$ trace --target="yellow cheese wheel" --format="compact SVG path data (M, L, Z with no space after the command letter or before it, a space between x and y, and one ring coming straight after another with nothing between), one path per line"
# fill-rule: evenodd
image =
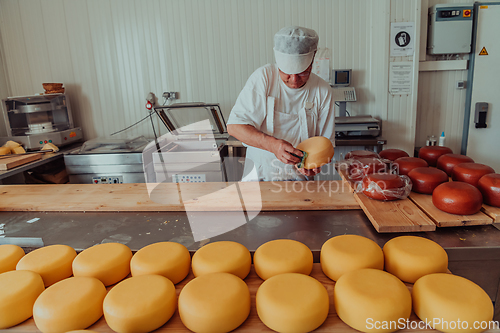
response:
M18 261L16 268L18 270L29 270L40 274L46 287L51 285L72 275L72 262L76 256L76 252L71 246L57 244L43 247L35 250L27 254Z
M220 241L205 245L195 252L192 259L192 268L194 276L197 277L205 274L217 272L225 272L233 274L244 280L250 271L251 265L251 256L249 250L241 244L231 241Z
M320 167L325 164L329 164L334 155L334 148L332 142L328 138L321 136L315 136L307 139L301 142L296 148L303 151L307 152L307 156L304 162L304 169L312 169Z
M0 274L0 329L4 329L18 324L31 317L33 313L33 306L37 298L45 290L43 280L39 274L29 271L11 271Z
M0 147L0 155L4 155L11 154L11 149L8 147Z
M21 146L17 146L19 147L11 148L11 153L14 154L22 154L26 153L25 149Z
M340 319L353 328L363 332L392 332L398 330L401 324L405 324L411 313L412 302L410 292L403 282L393 275L382 270L367 268L356 270L343 274L336 283L334 289L334 302L336 311Z
M313 256L311 250L304 244L295 240L285 239L279 239L265 243L258 247L254 254L254 267L257 274L261 279L265 280L276 275L286 273L299 273L308 275L311 273L313 265Z
M385 261L385 270L396 276L403 281L413 283L426 274L437 273L446 273L448 268L448 257L446 251L438 244L426 238L415 236L401 236L392 239L384 245L383 250Z
M103 302L106 295L106 289L102 283L97 279L89 277L72 277L61 281L51 286L41 293L34 305L33 310L33 318L38 329L44 333L53 333L66 332L72 330L83 329L95 323L103 314Z
M250 313L250 292L245 282L235 275L223 272L217 272L203 275L195 278L186 284L179 294L178 309L181 320L186 327L191 330L198 333L221 332L228 332L234 330L244 322Z
M326 320L329 310L329 297L326 288L318 281L312 277L303 274L295 273L286 273L271 277L262 283L256 293L256 305L258 316L265 325L271 329L280 332L309 332L317 328Z
M73 276L94 277L100 280L106 286L114 284L125 278L130 272L130 263L132 255L130 248L123 244L119 243L106 243L95 245L79 253L73 262Z
M24 250L20 247L16 245L10 244L0 245L0 273L2 273L16 269L16 266L19 261L25 254Z
M176 284L184 279L188 275L191 264L191 257L187 248L181 244L173 242L159 242L143 247L133 255L130 264L132 276L155 274L164 276Z
M177 307L177 297L174 284L168 279L160 275L143 275L132 277L120 282L109 291L104 300L103 306L104 312L104 316L109 327L116 332L123 333L139 333L152 331L162 326L171 318Z
M320 259L321 266L323 273L331 279L336 281L344 274L353 270L364 268L371 268L383 270L384 266L384 256L381 248L372 240L362 236L354 235L341 235L332 238L325 242L321 248Z
M468 332L473 333L482 332L488 329L488 323L493 319L494 309L492 302L486 292L479 286L473 282L462 277L450 274L442 273L434 273L422 277L416 281L412 289L413 307L415 314L422 320L430 323L431 327L443 332Z
M73 331L69 331L65 333L86 333L84 332L91 333L98 333L97 331L89 330L71 330Z

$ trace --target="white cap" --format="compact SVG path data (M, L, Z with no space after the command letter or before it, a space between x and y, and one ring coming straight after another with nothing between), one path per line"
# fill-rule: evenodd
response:
M313 61L314 54L317 49L319 38L317 34L314 30L302 27L294 26L286 27L277 32L274 37L274 51L277 65L281 71L287 74L298 74L306 70Z

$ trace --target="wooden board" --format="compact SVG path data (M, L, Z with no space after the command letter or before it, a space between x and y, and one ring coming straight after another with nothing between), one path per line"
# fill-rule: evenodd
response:
M362 193L355 193L354 196L370 221L374 227L379 233L398 232L413 232L434 231L436 226L411 200L407 199L391 201L384 201L374 200L367 197Z
M495 207L484 204L483 205L481 211L493 219L493 223L500 223L500 209L499 207Z
M41 159L42 155L43 154L27 154L29 155L24 155L18 156L14 155L7 157L8 155L3 155L0 159L0 171L4 171L9 170L21 165L27 164L27 163Z
M322 272L319 263L315 263L311 275L323 284L328 291L330 302L329 314L326 320L315 332L326 332L355 333L360 331L351 328L343 322L341 320L336 313L333 302L333 294L335 282L327 278ZM257 314L255 303L255 297L257 289L263 281L258 277L252 267L250 274L245 279L250 291L251 297L251 310L249 316L244 323L232 332L273 332L262 323ZM178 312L176 311L171 319L164 325L154 332L191 332L181 322ZM30 319L22 323L4 331L12 333L26 333L39 332L34 323L34 319ZM103 317L97 322L88 328L97 332L114 333L106 323ZM179 294L183 286L193 278L192 272L186 279L176 285L177 294ZM433 330L423 330L405 329L397 332L437 332ZM419 320L413 312L410 317L410 321L414 322L415 328ZM408 288L411 289L411 285L407 284ZM500 332L498 330L490 332Z
M485 225L493 223L493 219L482 212L471 215L455 215L444 212L435 207L432 201L432 195L422 194L411 192L409 198L432 219L437 226L440 227L466 226L473 225Z
M229 183L194 183L128 184L96 184L0 185L0 211L186 211L242 211L242 206L247 211L306 210L338 210L361 209L346 186L340 181L308 181L306 182L251 182Z

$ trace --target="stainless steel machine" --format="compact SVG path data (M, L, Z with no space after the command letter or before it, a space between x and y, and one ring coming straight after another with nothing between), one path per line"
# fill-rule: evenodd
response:
M125 138L99 138L91 140L85 142L81 148L64 155L64 160L70 183L78 184L137 183L145 183L143 168L142 153L149 141L142 136L131 139Z
M335 118L335 126L336 138L346 138L369 137L378 137L381 133L381 121L371 116L365 116L338 117Z
M0 145L9 140L15 141L21 144L27 149L38 149L47 143L52 143L59 147L67 145L82 139L82 129L74 126L69 100L65 94L50 94L48 95L41 95L17 97L12 97L2 100L2 111L8 137L0 137Z

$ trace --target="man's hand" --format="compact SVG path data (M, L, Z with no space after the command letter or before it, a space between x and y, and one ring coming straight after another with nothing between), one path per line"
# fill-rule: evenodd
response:
M300 150L296 149L288 142L280 139L276 139L272 144L270 148L272 153L276 156L279 161L286 164L291 164L293 165L299 163L303 154ZM292 154L297 155L293 156Z
M321 167L317 167L319 168L310 169L298 168L296 169L302 174L309 177L312 177L319 173L321 171Z

